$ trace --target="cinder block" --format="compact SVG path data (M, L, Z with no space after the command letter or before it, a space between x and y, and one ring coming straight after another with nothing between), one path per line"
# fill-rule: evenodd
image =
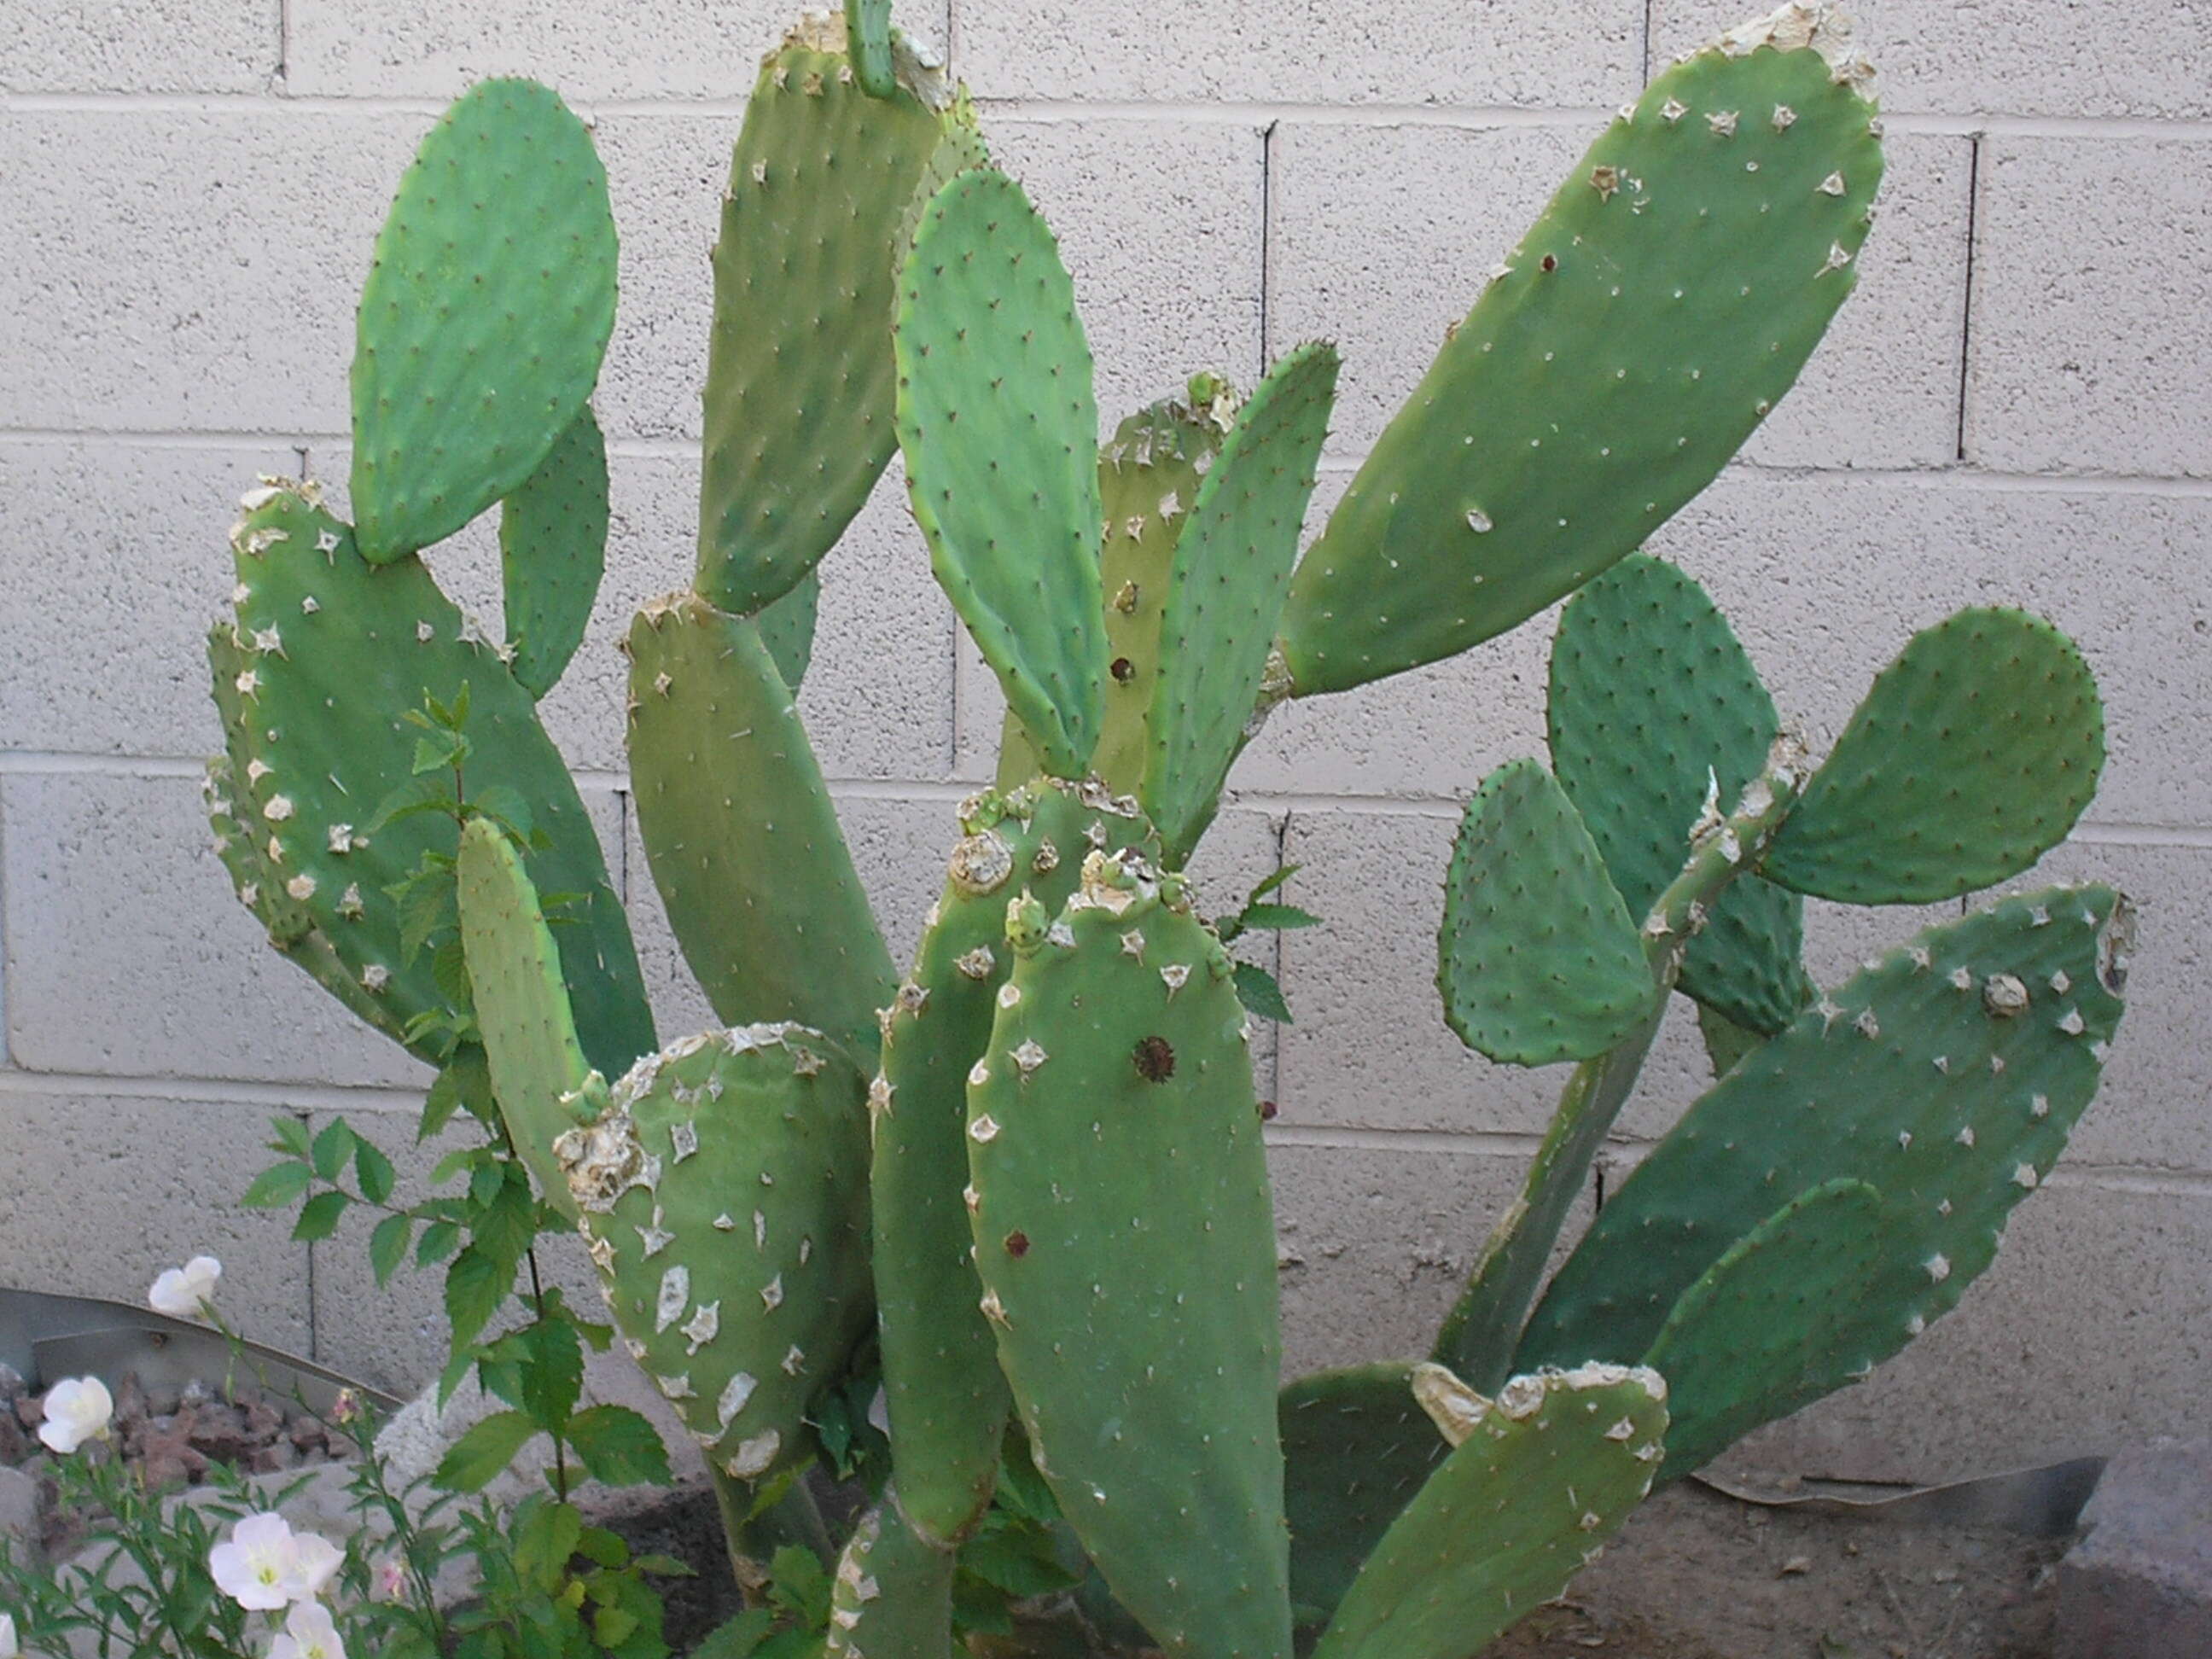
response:
M2212 1296L2202 1267L2212 1248L2212 1203L2192 1182L2098 1181L2063 1173L2016 1210L1994 1265L1954 1311L1863 1383L1754 1435L1723 1459L1724 1467L1874 1481L1938 1481L2105 1452L2158 1436L2201 1433L2203 1370L2212 1357Z
M1285 857L1302 867L1286 890L1290 901L1322 916L1325 925L1284 937L1284 988L1296 1021L1280 1039L1279 1121L1290 1126L1341 1126L1479 1133L1541 1133L1566 1071L1563 1066L1529 1070L1498 1066L1463 1048L1443 1023L1434 978L1443 882L1457 814L1351 805L1341 811L1298 809L1291 814Z
M39 751L188 757L210 751L220 741L201 643L204 629L223 611L233 578L223 538L240 495L261 473L297 471L297 453L276 443L240 448L156 446L94 438L64 442L0 441L0 546L9 550L9 631L16 670L0 680L0 729L10 747Z
M2115 39L2109 11L2094 5L2054 7L2037 0L1990 0L1968 7L1947 0L1858 0L1848 9L1860 24L1856 39L1881 71L1875 88L1887 108L1899 112L2192 118L2212 111L2212 96L2201 70L2212 49L2212 20L2193 5L2173 6L2141 20L2130 48ZM1655 64L1702 44L1761 9L1743 0L1654 0L1650 18Z
M1310 7L1270 0L1148 13L1105 14L1068 0L998 0L957 7L954 65L982 97L1114 100L1217 100L1301 104L1490 106L1593 105L1617 101L1639 82L1643 14L1632 0L1569 0L1553 6L1527 0L1442 12L1401 0L1358 7Z
M0 90L8 93L252 93L265 90L280 70L283 42L278 0L209 0L208 3L170 0L124 6L98 4L94 0L64 0L64 3L14 12L0 40Z
M281 958L235 896L214 852L195 777L139 777L70 772L11 774L0 781L0 808L6 815L5 927L10 1051L16 1064L34 1071L266 1080L322 1080L418 1087L427 1074L396 1045L358 1023L305 974Z
M2094 471L2158 477L2212 477L2212 448L2203 441L2205 406L2201 367L2212 355L2212 331L2198 279L2212 229L2212 142L2070 137L2061 138L1990 137L1984 145L1967 404L1967 455L1983 465L2013 471Z
M1324 1368L1427 1354L1442 1319L1458 1297L1493 1224L1517 1196L1526 1170L1526 1158L1465 1148L1350 1145L1302 1138L1271 1143L1269 1157L1280 1262L1286 1376ZM1587 1202L1578 1202L1564 1231L1567 1241L1578 1237L1590 1217Z
M0 279L0 354L12 367L0 397L0 423L21 428L333 433L344 428L355 301L390 191L429 117L296 110L258 101L182 108L158 104L8 111L0 116L0 231L14 253Z
M2110 760L2093 821L2140 825L2212 822L2212 775L2183 760L2212 749L2212 659L2203 639L2212 629L2212 599L2195 574L2197 552L2212 532L2212 503L2195 495L2101 490L2088 483L2026 488L1954 477L1920 479L1781 477L1733 471L1655 537L1650 550L1677 559L1711 589L1765 677L1785 717L1800 720L1819 749L1832 741L1872 679L1914 632L1965 605L2016 605L2048 617L2079 641L2099 677L2106 707Z
M2099 1659L2115 1653L2182 1653L2212 1650L2212 1448L2199 1443L2159 1442L2124 1450L2108 1462L2081 1518L2084 1535L2059 1563L2058 1654L2061 1659Z
M600 115L593 122L594 142L608 173L610 197L620 240L618 310L596 398L601 421L611 434L627 438L698 439L713 301L710 253L719 231L720 203L743 116L738 113L703 114L672 106L646 112ZM693 516L678 546L689 550L696 532L696 491Z
M1331 441L1335 454L1364 454L1425 373L1445 334L1479 299L1486 275L1544 207L1603 123L1593 115L1535 127L1359 126L1288 121L1274 131L1269 156L1269 349L1315 335L1337 339L1346 359ZM1777 465L1875 467L1948 464L1955 456L1971 148L1966 139L1906 137L1892 139L1879 225L1860 283L1795 390L1746 448L1749 458Z
M19 1073L0 1079L0 1132L12 1151L0 1164L0 1284L33 1291L105 1297L142 1306L155 1275L199 1254L213 1255L224 1265L217 1305L240 1335L296 1352L309 1348L308 1248L289 1241L291 1217L236 1206L252 1176L276 1159L264 1147L273 1108L183 1088L163 1093L73 1094Z
M1194 372L1212 368L1248 384L1260 368L1264 171L1260 124L1191 125L1166 120L1109 119L1045 122L1001 119L988 122L988 133L996 163L1018 179L1059 238L1097 366L1096 389L1103 428L1155 399L1182 389Z
M775 48L797 12L777 0L744 0L706 9L676 0L650 0L615 9L580 27L575 13L548 0L504 0L465 9L422 9L391 0L356 5L343 0L296 0L292 13L287 85L296 93L321 96L453 96L483 76L526 75L550 83L573 99L741 99L751 90L761 57ZM946 0L924 0L899 12L900 26L942 53L947 31Z

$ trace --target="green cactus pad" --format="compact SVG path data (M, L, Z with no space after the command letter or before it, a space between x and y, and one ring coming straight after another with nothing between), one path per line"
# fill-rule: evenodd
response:
M899 89L894 75L890 0L846 0L848 52L857 82L867 94L881 99L895 98Z
M1483 781L1465 811L1446 878L1444 915L1439 933L1438 984L1447 1023L1467 1045L1498 1061L1528 1066L1587 1059L1618 1044L1648 1018L1657 992L1637 928L1576 808L1554 779L1536 762L1522 759L1501 767Z
M1680 1298L1735 1244L1766 1221L1779 1197L1842 1179L1871 1185L1883 1198L1881 1262L1864 1293L1887 1323L1868 1328L1853 1370L1869 1370L1951 1306L1991 1259L2008 1212L2046 1176L2094 1091L2118 1019L2131 921L2126 902L2107 888L2053 888L2003 900L1984 912L1927 932L1863 971L1744 1060L1696 1103L1607 1202L1530 1319L1515 1363L1522 1366L1646 1354Z
M952 1652L951 1596L956 1560L951 1552L933 1548L916 1535L902 1516L897 1487L887 1487L879 1504L862 1516L843 1548L833 1581L830 1618L825 1649L829 1659L949 1659Z
M811 571L783 596L751 619L773 663L788 690L797 696L810 663L819 606L820 579L818 568Z
M539 468L502 505L500 529L505 629L513 654L511 665L515 679L539 699L557 682L583 639L603 574L610 511L605 439L588 406L562 435Z
M539 726L533 704L477 627L449 602L418 560L373 568L361 559L348 526L319 508L313 487L270 484L254 491L234 536L236 634L246 660L235 682L241 713L231 737L250 774L237 802L295 900L304 904L354 981L384 1005L397 1024L449 1006L430 950L404 951L404 917L390 890L415 872L424 855L453 857L459 829L446 811L419 811L377 825L380 811L403 785L450 787L447 776L412 777L418 732L398 717L434 697L449 707L468 688L467 736L474 748L462 780L470 801L505 798L548 842L528 859L539 890L575 896L559 929L562 968L587 1059L602 1072L618 1073L656 1042L630 936L592 826L562 758Z
M611 1312L627 1349L672 1404L720 1472L752 1482L808 1461L814 1442L801 1419L816 1392L836 1383L870 1322L866 1128L860 1073L830 1041L796 1025L757 1025L687 1038L642 1060L615 1085L597 1122L567 1131L555 1145Z
M1402 1511L1353 1583L1314 1651L1313 1659L1468 1659L1562 1589L1614 1532L1650 1488L1667 1428L1666 1384L1650 1370L1594 1365L1514 1377L1492 1400L1460 1389L1460 1443Z
M1668 69L1597 139L1542 216L1510 252L1363 466L1295 578L1284 620L1284 650L1296 693L1337 691L1461 652L1517 624L1635 549L1713 478L1790 386L1852 284L1882 163L1871 102L1829 59L1836 26L1823 15L1809 46L1743 30L1733 47L1710 46Z
M1100 731L1106 655L1099 569L1101 513L1091 363L1070 283L1051 234L1012 180L991 169L961 173L926 208L902 278L896 335L898 432L913 513L930 544L935 574L1004 688L1008 703L1053 775L1083 776Z
M1113 790L1135 793L1142 785L1148 750L1148 718L1160 670L1162 622L1176 547L1237 405L1235 392L1213 376L1195 379L1192 399L1162 399L1124 420L1098 453L1103 531L1101 568L1109 670L1104 692L1103 726L1090 768ZM1012 771L1024 757L1019 724L1009 715L1001 750ZM1034 774L1034 765L1011 780L1002 770L1001 783L1018 783Z
M753 623L720 613L696 595L681 593L644 607L628 636L631 675L629 750L638 825L655 882L683 954L719 1018L728 1021L793 1019L828 1032L857 1054L872 1055L877 1040L876 1010L889 1001L896 977L844 843L833 806L789 693Z
M560 1134L580 1121L576 1100L589 1074L570 1012L557 948L520 854L498 825L478 817L462 830L458 869L458 906L473 1003L499 1108L514 1147L534 1175L546 1200L574 1222L578 1213L552 1147Z
M1563 611L1551 654L1547 722L1553 771L1583 818L1632 915L1640 918L1681 869L1710 790L1725 811L1764 767L1780 725L1770 696L1725 619L1696 581L1668 562L1637 553L1587 584ZM1762 1035L1781 1030L1814 994L1801 964L1802 900L1753 877L1729 886L1687 950L1677 983L1686 994Z
M1285 1503L1291 1536L1291 1593L1295 1618L1300 1625L1322 1624L1333 1614L1366 1559L1451 1448L1410 1393L1411 1363L1389 1362L1312 1374L1285 1387L1279 1400L1280 1436L1285 1459Z
M611 331L616 305L617 240L604 171L585 126L551 90L528 80L483 81L455 102L421 144L380 233L360 305L351 379L353 452L350 495L362 556L380 566L445 538L529 479L587 404Z
M1661 1480L1677 1479L1702 1466L1752 1430L1844 1386L1863 1358L1868 1285L1876 1278L1883 1249L1883 1201L1877 1191L1860 1182L1840 1178L1815 1188L1777 1212L1729 1249L1675 1304L1644 1362L1668 1378L1671 1419Z
M1865 905L1941 902L1995 884L2027 870L2067 835L2093 797L2105 757L2102 707L2094 677L2072 641L2046 622L2013 609L1970 608L1917 635L1875 682L1772 844L1764 868L1774 881L1810 895Z
M1158 824L1170 862L1179 867L1210 818L1259 696L1328 426L1340 361L1333 346L1313 343L1279 361L1244 405L1190 508L1189 520L1177 542L1158 636L1158 671L1148 720L1148 755L1139 795Z
M1073 893L1094 834L1110 848L1152 845L1148 827L1103 791L1042 780L1008 794L987 793L966 802L945 890L927 925L912 971L885 1011L879 1078L871 1086L872 1215L878 1321L890 1431L905 1516L926 1539L949 1545L976 1524L991 1495L1009 1400L989 1327L981 1313L968 1212L960 1196L969 1180L966 1088L969 1072L989 1043L1000 988L1008 981L1012 954L1005 942L1007 902L1026 893L1054 914Z
M1081 889L1048 927L1036 904L1008 916L1016 960L990 1038L968 1083L972 1235L999 1351L1040 1471L1114 1594L1170 1655L1221 1659L1289 1659L1287 1546L1275 1396L1279 1358L1274 1232L1246 1032L1225 953L1169 877L1164 897L1136 861L1087 857Z
M893 319L900 233L918 183L939 144L945 119L909 86L873 97L860 88L843 51L843 28L805 21L763 65L733 155L714 257L714 302L705 396L697 592L726 612L749 616L787 592L828 551L863 504L893 451L893 365L888 334Z
M1765 1041L1765 1036L1739 1025L1700 1003L1696 1009L1699 1031L1715 1079L1724 1076L1745 1056Z

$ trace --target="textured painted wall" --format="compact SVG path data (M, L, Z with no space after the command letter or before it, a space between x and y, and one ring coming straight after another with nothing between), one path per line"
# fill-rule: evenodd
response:
M246 1328L390 1382L419 1379L439 1341L433 1285L371 1293L359 1236L300 1247L276 1220L209 1206L244 1187L269 1112L345 1113L404 1147L421 1074L263 947L207 848L196 777L214 738L198 637L228 585L222 536L239 489L264 470L343 479L350 304L387 190L442 101L483 73L534 73L594 117L623 240L623 313L599 400L614 452L615 536L596 637L548 709L625 877L669 1030L703 1021L651 896L625 802L614 637L632 606L689 571L713 208L756 59L786 20L764 0L635 0L586 10L544 0L62 0L0 6L0 1281L137 1297L157 1267L211 1248ZM1882 68L1892 170L1861 289L1799 388L1740 462L1658 538L1728 608L1786 708L1822 739L1910 630L1962 603L2016 600L2079 635L2107 688L2114 753L2102 799L2050 873L2118 881L2143 905L2133 1007L2102 1099L1967 1305L1876 1378L1759 1443L1772 1462L1873 1475L1937 1474L2101 1447L2123 1436L2199 1426L2212 1321L2212 1028L2201 963L2212 899L2212 0L2158 0L2120 41L2087 0L1864 0L1863 39ZM928 0L901 9L973 85L999 153L1060 229L1099 353L1102 402L1118 411L1214 366L1243 380L1302 337L1334 336L1347 360L1324 508L1498 254L1650 64L1734 21L1758 0L1222 0L1167 8L1038 0ZM1429 981L1439 879L1458 803L1491 765L1540 746L1541 622L1458 662L1283 713L1246 759L1207 862L1226 887L1288 856L1328 929L1292 936L1279 966L1300 1023L1269 1048L1291 1345L1300 1366L1412 1347L1445 1304L1532 1146L1557 1077L1495 1073L1444 1033ZM893 480L832 564L805 709L900 953L938 881L952 801L990 768L997 694L936 594ZM1694 1042L1672 1029L1606 1175L1613 1180L1697 1087ZM1827 978L1921 919L1815 909L1814 966ZM488 608L496 564L475 533L437 566Z

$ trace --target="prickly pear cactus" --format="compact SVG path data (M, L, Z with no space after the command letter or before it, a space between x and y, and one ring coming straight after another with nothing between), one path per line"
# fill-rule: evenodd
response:
M1325 342L1289 351L1243 399L1218 375L1158 365L1165 396L1100 439L1087 336L1051 231L879 0L853 0L844 21L805 21L765 58L734 150L714 259L696 574L629 628L629 776L651 879L720 1028L660 1047L606 864L536 707L586 635L613 507L591 392L612 317L612 223L588 129L541 87L488 82L429 134L387 221L359 319L351 526L304 480L255 489L234 532L234 615L207 641L224 745L208 769L208 811L226 873L276 947L369 1024L456 1076L488 1077L498 1119L550 1206L578 1224L623 1341L706 1449L734 1537L823 1450L866 1486L826 1592L829 1654L946 1659L960 1632L1018 1629L1002 1602L1065 1588L1084 1638L1209 1659L1289 1659L1297 1630L1320 1659L1462 1659L1566 1583L1651 1486L1871 1369L1957 1302L2089 1103L2122 1012L2129 907L2098 887L2014 896L1927 933L1825 994L1800 964L1803 896L1864 904L1949 899L2016 876L2067 835L2094 792L2105 731L2088 665L2048 623L1997 607L1964 611L1909 641L1825 758L1796 740L1710 595L1638 545L1719 471L1785 392L1854 283L1882 161L1868 69L1828 6L1795 3L1683 58L1619 114L1498 267L1310 549L1298 545L1339 368ZM1548 676L1548 757L1502 766L1469 802L1449 871L1437 960L1441 1017L1497 1062L1574 1065L1530 1170L1425 1359L1387 1357L1280 1388L1275 1233L1247 1018L1224 940L1280 904L1212 927L1186 871L1244 745L1282 700L1347 689L1465 650L1567 595ZM830 554L896 450L933 569L1009 703L996 786L945 814L946 880L902 977L887 953L797 707L821 584L850 578ZM1696 1001L1722 1075L1609 1202L1547 1286L1547 1267L1675 991ZM435 544L496 505L506 616L487 631L439 589ZM878 1379L881 1440L844 1431Z

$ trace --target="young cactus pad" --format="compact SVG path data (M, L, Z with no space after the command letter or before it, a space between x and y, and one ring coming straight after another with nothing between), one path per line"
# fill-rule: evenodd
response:
M1516 1356L1520 1366L1646 1354L1684 1295L1737 1243L1764 1224L1780 1200L1839 1178L1864 1183L1882 1197L1881 1261L1858 1310L1808 1309L1824 1318L1847 1317L1857 1340L1848 1376L1863 1375L1950 1308L1993 1257L2007 1214L2046 1177L2095 1089L2119 1017L2131 920L2124 902L2106 888L2058 888L2005 899L1982 913L1923 933L1808 1009L1788 1030L1747 1057L1692 1109L1614 1194L1547 1290Z
M960 1197L969 1176L966 1091L969 1068L986 1048L1014 957L1006 938L1007 904L1027 897L1053 915L1076 892L1085 855L1095 844L1158 851L1132 801L1043 780L1006 794L991 791L964 802L945 888L929 918L911 971L884 1012L880 1073L871 1087L872 1218L877 1243L875 1277L890 1432L906 1517L923 1536L946 1545L974 1527L988 1502L1010 1400L981 1300L968 1212Z
M1363 1567L1314 1651L1314 1659L1468 1659L1537 1605L1557 1595L1648 1492L1657 1468L1667 1423L1667 1387L1656 1371L1603 1364L1516 1376L1489 1400L1464 1389L1439 1367L1424 1365L1417 1372L1435 1374L1425 1402L1459 1443L1409 1503Z
M1101 514L1091 358L1054 238L1011 178L981 168L955 176L926 209L905 268L895 343L898 364L897 427L913 514L928 542L937 577L994 673L1048 772L1079 779L1099 736L1106 661L1098 557Z
M1516 625L1638 547L1717 473L1790 386L1851 287L1883 161L1863 65L1826 7L1795 5L1665 70L1598 139L1540 217L1492 274L1489 286L1378 441L1294 579L1284 622L1284 651L1295 693L1336 691L1453 654Z
M892 453L893 362L889 341L903 222L933 156L965 113L939 110L939 91L918 74L881 97L862 90L842 51L843 32L806 21L763 65L733 155L714 255L714 305L705 392L697 592L720 610L748 616L783 595L831 549L863 503Z
M870 1318L863 1087L854 1065L819 1035L793 1025L758 1025L688 1038L641 1060L617 1084L596 1122L566 1131L553 1145L578 1209L608 1304L626 1346L726 1476L752 1481L810 1461L814 1449L803 1417L816 1391L837 1380Z
M529 479L586 406L611 331L616 302L617 240L603 169L586 127L550 89L527 80L484 81L457 101L424 140L384 224L360 306L352 375L352 498L363 557L382 565L444 538Z
M1158 884L1139 862L1090 854L1080 889L1050 924L1034 901L1009 908L1008 938L1018 959L968 1091L973 1234L984 1306L1040 1472L1114 1593L1168 1653L1195 1659L1288 1659L1291 1645L1283 1465L1275 1425L1279 1341L1274 1227L1243 1020L1224 951L1170 879Z
M1584 586L1561 613L1549 661L1547 728L1553 772L1579 812L1632 914L1640 919L1681 869L1687 836L1705 811L1735 801L1765 764L1780 726L1771 699L1731 629L1700 586L1672 563L1636 553ZM1801 963L1802 900L1753 875L1735 881L1714 905L1681 961L1679 988L1742 1026L1765 1036L1783 1029L1814 993Z

